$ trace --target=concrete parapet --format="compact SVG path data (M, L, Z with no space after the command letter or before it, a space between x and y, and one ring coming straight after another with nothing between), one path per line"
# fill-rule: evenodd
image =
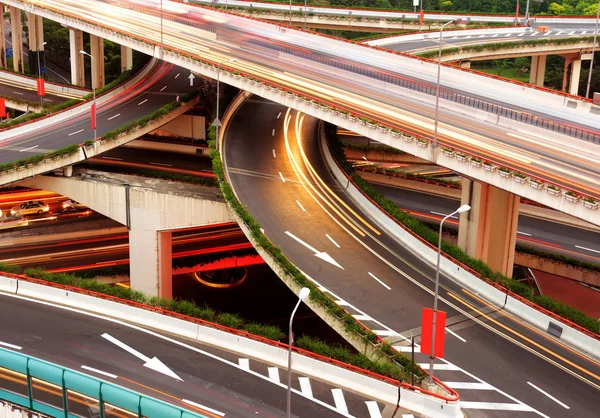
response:
M563 263L542 257L529 254L516 252L514 259L515 264L555 275L594 286L600 287L600 272L593 271Z

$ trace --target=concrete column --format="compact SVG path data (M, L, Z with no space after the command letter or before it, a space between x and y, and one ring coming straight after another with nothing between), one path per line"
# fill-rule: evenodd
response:
M513 270L519 208L519 196L513 194L487 184L463 179L461 204L471 204L471 210L460 215L458 246L471 256L480 259L489 265L494 271L498 271L510 277Z
M123 72L129 70L131 70L133 66L132 57L132 49L128 47L121 45L121 71Z
M470 69L471 67L471 61L461 61L460 64L460 68Z
M148 296L156 296L168 298L172 298L172 237L170 231L143 230L135 228L129 231L130 259L130 274L131 286L134 290L138 290Z
M568 73L569 67L573 61L573 58L567 57L565 57L564 69L563 76L562 86L561 91L566 92L568 80Z
M2 27L0 31L0 68L7 68L6 51L5 27L4 21L3 14L4 16L5 5L2 3L0 3L0 12L2 15Z
M83 33L81 30L69 28L70 42L70 53L71 75L71 84L82 87L86 86L85 85L84 56L79 51L83 50L84 46L83 41Z
M38 53L40 65L44 69L44 54L43 52L44 48L42 45L44 41L43 30L43 18L32 13L27 13L29 32L29 67L31 73L37 75L38 73Z
M578 95L580 77L581 67L581 59L577 59L572 62L570 79L569 90L570 95Z
M542 55L540 56L531 56L530 81L529 79L530 84L533 84L542 88L544 84L544 80L546 65L546 61L547 55Z
M92 67L91 75L92 79L92 88L96 87L96 89L104 87L105 83L104 43L104 39L90 34L90 53L94 58L91 63Z
M24 72L23 61L22 38L22 25L21 20L20 9L11 6L9 9L10 11L11 28L12 38L13 62L13 70L17 72Z

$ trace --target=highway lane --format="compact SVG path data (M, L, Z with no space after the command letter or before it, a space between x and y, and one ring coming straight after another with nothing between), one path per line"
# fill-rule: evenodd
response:
M352 205L330 176L321 159L315 140L316 120L306 117L301 125L294 112L287 143L283 132L287 109L252 97L237 113L225 133L224 152L228 176L240 200L265 231L266 236L275 243L290 260L321 285L350 312L381 336L390 338L399 351L411 334L419 337L421 308L432 304L432 268L384 234L379 235L361 220L369 217ZM438 366L437 376L458 389L468 415L474 417L564 416L561 407L528 385L526 379L544 382L544 389L570 406L569 416L594 417L597 407L590 400L597 396L600 383L600 365L575 353L560 343L499 312L489 315L490 307L476 296L470 294L446 278L442 278L441 309L447 311L451 331L457 335L447 334L447 364ZM314 258L315 251L326 251L339 266ZM297 125L302 135L302 143L307 159L303 159L293 131ZM492 347L503 347L506 339L517 355L508 356ZM327 187L331 188L343 203L330 196ZM311 176L307 161L314 167L316 177ZM427 359L423 356L416 361L426 363ZM350 214L350 208L358 214Z
M267 369L270 365L255 359L249 359L249 371L243 368L240 356L190 340L173 336L162 330L153 331L133 326L114 319L106 319L92 314L59 308L2 294L3 320L0 326L1 341L22 347L21 352L74 369L197 412L207 417L216 418L223 414L227 417L274 417L283 416L285 412L285 387L269 379ZM294 375L293 415L299 417L334 417L345 416L335 411L331 386L309 379L315 400L299 396L300 388L296 373ZM101 336L106 333L151 358L155 356L183 380L181 381L142 366L144 362ZM343 395L350 413L358 417L368 417L365 399L344 390ZM81 366L89 367L117 377L84 370ZM276 368L282 382L286 379L286 371ZM185 399L203 405L199 409L181 400ZM47 319L42 322L38 321L41 316Z

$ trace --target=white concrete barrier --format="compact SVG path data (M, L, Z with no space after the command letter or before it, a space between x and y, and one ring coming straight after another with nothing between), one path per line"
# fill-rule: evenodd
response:
M390 37L372 40L364 42L367 45L383 47L392 44L396 44L406 42L411 42L424 40L439 39L439 31L428 33L424 33L405 35L401 35ZM456 30L444 31L441 36L445 38L457 36L468 36L498 34L517 33L530 32L531 28L519 27L512 28L501 28L483 29L461 30Z
M45 89L47 93L62 96L73 98L82 98L93 91L75 86L62 85L46 81L45 84ZM0 71L0 80L13 82L14 83L18 83L25 86L33 88L37 90L37 79L32 77L26 76L22 74L9 72L10 71Z

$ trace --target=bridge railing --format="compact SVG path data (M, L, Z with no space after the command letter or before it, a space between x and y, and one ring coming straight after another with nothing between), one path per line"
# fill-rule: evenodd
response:
M61 366L40 359L6 349L0 347L0 398L28 409L54 417L89 417L102 418L110 416L117 416L125 418L141 417L154 418L206 418L206 417L179 407Z

